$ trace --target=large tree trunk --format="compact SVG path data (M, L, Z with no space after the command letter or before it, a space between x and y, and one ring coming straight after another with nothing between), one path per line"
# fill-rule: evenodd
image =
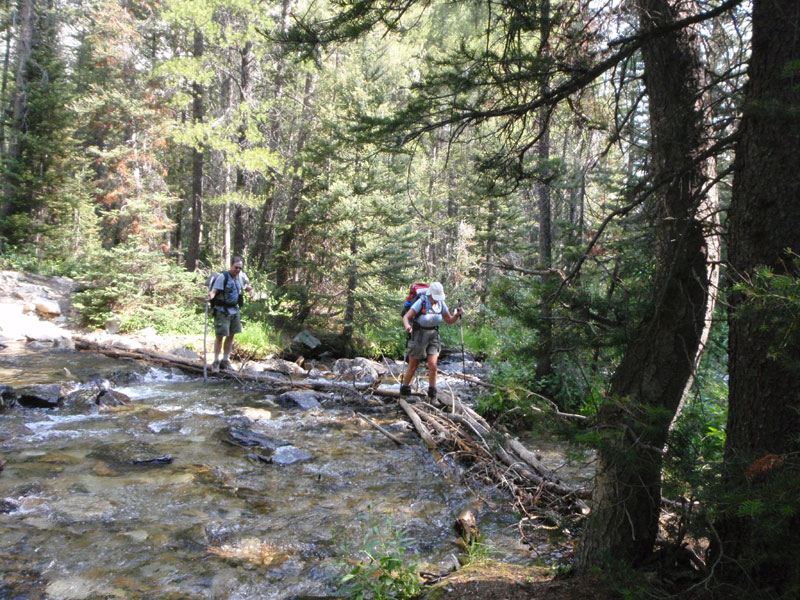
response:
M233 223L233 254L247 259L248 240L255 212L250 206L238 203L234 206ZM253 87L252 71L255 60L252 41L248 40L240 50L240 104L249 103L252 97ZM239 151L243 151L249 148L249 141L247 135L249 119L246 112L239 129L238 142ZM244 195L247 189L247 179L244 169L240 166L236 166L235 189L237 193Z
M800 564L797 560L797 460L790 455L800 452L800 331L796 325L796 307L786 308L778 292L760 303L751 303L743 293L733 293L730 298L729 405L725 458L729 488L742 490L740 497L728 505L717 525L722 545L716 544L716 558L722 558L722 576L730 581L746 582L767 597L793 597L800 584ZM800 75L800 4L793 0L754 0L752 49L742 122L734 166L734 179L729 217L730 231L729 259L733 281L748 286L762 265L797 282L800 239L800 87L797 82ZM736 514L744 499L764 501L764 522Z
M190 272L197 269L203 232L203 168L204 156L202 150L196 147L192 150L192 180L191 203L191 226L189 243L186 258L186 267ZM203 86L196 82L192 84L193 98L193 122L197 123L202 121L204 117ZM203 34L197 30L194 35L194 56L198 58L202 57L204 50Z
M2 75L2 82L0 85L0 110L4 114L6 113L7 97L6 99L7 92L8 74L10 66L10 53L16 20L16 13L13 13L13 17L7 24L6 39ZM4 159L6 155L6 133L5 129L6 123L6 119L0 119L0 157ZM10 0L6 0L5 5L7 12L10 5Z
M286 196L288 186L284 178L274 181L274 187L267 194L258 219L258 229L254 253L259 268L265 267L272 257L275 240L275 233L274 218L282 196ZM271 121L268 132L268 145L273 151L277 151L281 147L282 125L287 116L279 111L286 81L285 75L287 64L282 52L279 48L273 84L273 97L272 101L277 108L271 112ZM291 14L297 0L281 0L280 33L285 34L289 31ZM283 155L288 152L284 148Z
M277 288L285 287L289 283L292 272L292 264L291 253L294 242L299 234L298 227L298 219L301 209L301 199L305 180L301 175L293 175L289 186L289 194L286 218L286 228L281 236L278 246L276 273L275 279ZM292 172L299 173L301 165L300 161L303 150L310 134L312 101L317 77L315 73L309 73L306 78L300 126L301 130L297 144Z
M656 37L644 46L645 80L649 97L653 180L659 187L655 209L656 263L649 315L640 323L611 381L609 402L599 413L601 429L609 432L598 454L597 477L593 506L577 561L581 570L602 564L610 558L629 564L636 564L651 554L656 535L660 509L662 453L671 421L679 405L697 359L711 297L708 261L715 261L702 217L711 207L701 208L715 198L707 193L711 163L693 159L708 146L708 118L701 104L701 67L696 35L688 29ZM676 0L637 0L642 31L665 25L681 17Z
M358 225L355 225L351 233L350 255L351 261L348 271L348 277L346 293L346 305L342 335L343 340L347 343L351 341L354 329L355 311L356 300L355 295L358 283L358 255L359 233Z
M539 338L537 351L538 357L535 376L537 380L544 383L544 388L547 388L546 379L552 376L553 331L552 323L553 315L553 299L549 287L551 276L547 271L552 267L552 237L551 194L550 181L541 181L537 187L537 197L539 221L538 249L539 259L539 268L545 272L540 278L542 289L540 325L537 329ZM550 129L549 118L546 114L541 119L543 129L539 143L538 155L540 169L544 169L550 159Z
M16 50L15 88L12 103L11 128L10 140L8 146L8 154L5 158L6 173L3 180L3 197L0 206L0 216L6 216L12 212L12 199L14 195L15 184L9 174L9 165L13 171L15 163L19 159L20 151L19 139L26 127L23 117L26 111L27 102L26 83L26 74L33 46L35 27L35 0L21 0L19 4L19 25Z

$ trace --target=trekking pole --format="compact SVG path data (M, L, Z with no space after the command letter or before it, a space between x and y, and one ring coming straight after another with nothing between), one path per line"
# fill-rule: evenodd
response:
M204 382L208 383L207 382L207 345L208 313L209 303L207 300L205 303L205 312L204 335L203 362L203 368Z
M464 344L463 329L463 313L459 316L460 332L461 339L462 361L462 375L466 375L465 366ZM457 308L462 308L462 303L460 299L459 299L457 304Z

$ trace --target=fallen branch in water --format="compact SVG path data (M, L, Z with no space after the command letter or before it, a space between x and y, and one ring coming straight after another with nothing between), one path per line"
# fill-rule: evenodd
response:
M399 445L405 445L405 443L381 426L376 422L365 415L358 412L354 413L362 419L375 428L380 432L393 441Z

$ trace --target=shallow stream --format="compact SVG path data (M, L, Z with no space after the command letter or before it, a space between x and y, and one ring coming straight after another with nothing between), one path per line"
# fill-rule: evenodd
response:
M458 467L435 459L415 435L397 426L394 432L409 443L401 448L345 409L303 409L276 407L265 391L243 387L229 381L208 381L88 353L32 351L11 347L0 353L0 382L15 386L64 381L70 375L83 383L98 375L122 382L115 388L132 398L132 404L92 414L71 414L64 410L16 408L0 416L0 509L0 598L98 599L103 598L203 599L275 599L331 594L342 571L341 541L346 538L357 548L363 538L363 527L387 518L413 540L408 550L434 570L456 552L453 524L461 509L476 504L472 493L459 483ZM499 495L488 488L479 493L497 509L480 504L479 527L498 558L528 564L542 558L517 545L515 521ZM254 450L224 443L231 428L245 428L311 456L293 464L266 464L254 457ZM402 420L396 416L374 418L389 429Z

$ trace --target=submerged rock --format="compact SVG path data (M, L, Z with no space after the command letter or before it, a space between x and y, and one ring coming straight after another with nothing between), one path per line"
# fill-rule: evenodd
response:
M308 390L294 390L280 395L277 399L278 402L284 405L295 405L304 410L307 410L313 408L317 408L320 406L317 395L315 392Z
M309 460L313 458L312 454L306 450L298 448L292 445L280 446L275 450L271 458L273 464L288 465Z
M173 462L173 457L170 455L165 455L163 456L140 459L135 459L131 461L131 464L139 466L158 466L170 464Z
M228 432L227 441L236 445L244 447L262 447L273 450L278 449L279 443L265 435L254 432L246 428L238 427L231 427Z
M139 466L154 466L170 464L173 460L172 456L164 453L152 445L139 441L132 441L120 444L106 444L96 447L88 456L101 461L110 468L114 469L129 468Z

